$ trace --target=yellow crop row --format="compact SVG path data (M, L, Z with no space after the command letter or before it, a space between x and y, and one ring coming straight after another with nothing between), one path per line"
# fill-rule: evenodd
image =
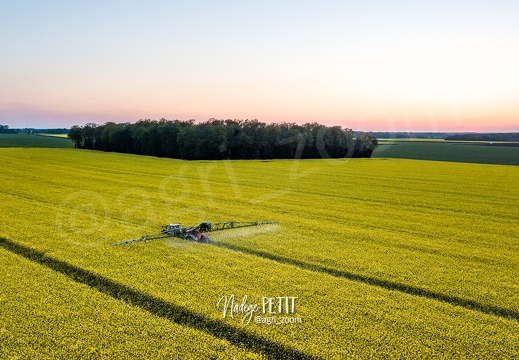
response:
M209 357L226 359L230 357L243 358L260 358L259 356L202 332L175 324L98 292L85 285L76 283L69 278L5 250L0 248L2 279L2 292L0 296L0 302L2 310L2 321L0 327L0 358L5 359L15 358L26 359L55 359L88 358L92 359L115 358L139 359L146 358L162 359L181 358L198 358L201 353Z

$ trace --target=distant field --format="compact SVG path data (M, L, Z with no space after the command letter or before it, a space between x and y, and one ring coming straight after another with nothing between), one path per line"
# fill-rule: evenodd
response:
M0 357L97 358L288 358L517 358L519 353L519 214L517 210L519 167L393 159L362 159L283 161L187 161L69 149L10 149L0 149L0 161L9 171L0 172L0 272L2 277L0 343ZM250 305L260 303L263 296L297 296L296 317L302 321L288 325L242 324L242 314L224 317L216 305L221 296L235 294L238 304L246 294ZM111 243L156 232L165 223L197 224L202 221L234 220L277 221L276 226L211 233L212 244L198 244L179 239L159 240L111 248Z
M490 164L519 165L519 143L479 142L449 141L438 139L379 139L379 146L373 153L373 158L396 158L422 160L428 160L460 162ZM67 134L41 134L37 135L15 134L0 134L0 148L12 147L35 148L74 148L73 142L66 138Z
M53 134L41 133L38 135L43 136L53 137L62 138L68 138L68 134Z
M434 139L430 140L420 139L399 139L393 140L379 139L379 146L374 152L372 157L377 158L394 158L445 161L475 163L513 165L519 165L519 144L515 143L483 142L471 142L447 141Z
M27 148L74 148L73 142L65 137L56 135L50 136L31 134L0 134L0 148L16 147Z

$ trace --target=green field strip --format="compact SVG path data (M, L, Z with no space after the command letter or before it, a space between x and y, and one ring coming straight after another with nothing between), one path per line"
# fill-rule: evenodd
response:
M274 254L250 249L229 244L212 242L211 245L259 257L277 262L281 264L286 264L310 271L322 273L340 278L344 278L353 281L389 290L426 298L443 302L456 306L463 307L475 311L508 319L512 319L519 322L519 312L513 310L479 303L475 301L428 290L423 288L377 278L327 267L317 264L313 264Z
M513 146L485 146L481 143L462 142L416 141L395 141L391 144L383 143L373 152L372 158L389 158L412 159L432 161L458 162L505 165L519 165L519 147Z
M121 300L130 305L146 311L154 315L168 320L174 323L201 331L239 346L243 346L251 351L263 354L272 359L314 359L315 357L300 352L286 345L277 343L248 332L242 328L230 325L222 321L208 318L191 310L175 304L170 303L152 295L141 292L128 286L55 258L48 256L44 253L1 237L0 246L6 250L67 276L74 281L88 286L117 300Z
M42 136L34 134L0 134L0 148L70 148L74 147L72 141L67 138L60 137L54 136Z

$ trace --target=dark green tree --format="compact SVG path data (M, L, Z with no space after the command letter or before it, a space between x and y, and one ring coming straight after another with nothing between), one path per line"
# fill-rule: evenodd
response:
M82 148L82 130L80 126L76 125L72 126L68 134L68 138L74 142L75 149L76 148Z

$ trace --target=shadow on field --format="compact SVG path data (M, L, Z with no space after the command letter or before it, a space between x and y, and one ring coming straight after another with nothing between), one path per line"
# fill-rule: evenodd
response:
M129 304L140 308L152 314L166 319L177 324L190 327L228 341L233 344L244 347L250 351L262 354L272 359L311 359L315 358L292 348L272 341L246 331L242 328L232 326L222 321L211 319L180 306L167 302L162 299L144 293L94 273L75 266L63 261L46 256L45 253L35 250L4 238L0 238L0 246L10 252L18 255L65 275L74 281L87 285L94 289L110 296L115 299L124 301Z
M475 301L454 296L444 294L413 286L353 273L325 267L320 265L306 263L302 261L260 251L245 248L229 244L212 242L211 245L251 255L260 257L280 263L298 267L303 269L326 274L336 277L341 278L382 288L388 290L397 291L411 295L418 296L443 302L456 306L460 306L474 311L514 320L519 321L519 312L509 309L479 303Z

